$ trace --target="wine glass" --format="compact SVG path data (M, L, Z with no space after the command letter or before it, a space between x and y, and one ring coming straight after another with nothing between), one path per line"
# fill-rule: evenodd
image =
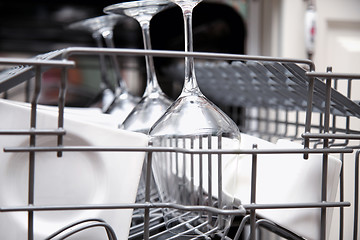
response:
M149 134L148 133L151 127L155 122L166 110L171 105L172 100L164 94L158 83L154 65L153 57L146 55L145 57L147 80L145 91L141 99L124 121L119 127L123 129ZM166 0L155 1L147 0L143 1L137 1L125 2L109 6L103 9L105 13L119 14L131 17L138 21L141 27L143 36L144 48L147 50L151 50L150 28L150 21L155 14L170 6L171 2ZM137 197L137 201L143 201L146 179L146 173L147 159L146 159L142 170L142 174L140 179ZM150 180L151 186L155 186L152 172ZM139 214L140 216L144 214L144 211L140 209Z
M121 123L139 101L139 97L133 95L128 91L128 87L126 83L122 78L118 60L115 55L111 56L112 64L115 71L116 87L113 87L108 77L105 56L100 53L100 67L102 80L102 84L101 88L103 92L103 112L117 115L119 123ZM79 21L69 25L70 29L82 30L90 32L98 47L104 47L103 42L104 40L107 47L114 48L113 33L114 26L122 20L123 16L113 15L104 15Z
M155 71L153 57L146 55L145 58L146 62L147 80L146 88L141 100L134 108L121 125L120 128L143 133L148 134L151 127L166 110L170 106L172 102L169 97L166 96L161 89L158 83ZM103 9L105 13L122 14L133 18L137 20L141 27L143 36L144 46L145 50L151 50L150 29L150 19L157 13L168 7L171 2L167 0L152 1L150 0L144 0L142 1L134 1L121 3L109 6Z
M203 95L198 86L195 74L193 57L185 57L185 80L181 94L160 119L154 124L149 132L153 146L180 147L188 149L239 149L241 136L239 129L233 121L222 111ZM223 191L222 185L236 180L230 176L223 175L222 170L229 161L237 161L237 155L172 153L168 153L154 153L153 170L154 176L159 189L162 200L187 205L192 205L196 204L212 206L223 209L233 207L233 198ZM191 237L199 232L207 232L210 225L212 229L223 230L230 225L231 217L225 216L199 213L198 215L187 214L186 221L196 221L200 224L206 222L205 227L198 227L194 230L188 229L186 234ZM193 52L192 31L192 9L202 0L171 0L182 8L185 30L185 52ZM165 212L168 229L172 228L173 224L184 221L182 213L174 213ZM177 234L182 234L174 230L170 230Z

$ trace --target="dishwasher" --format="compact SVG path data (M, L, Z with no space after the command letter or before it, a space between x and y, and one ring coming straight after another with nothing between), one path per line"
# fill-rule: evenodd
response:
M26 153L20 164L28 174L27 185L21 194L28 200L24 205L1 204L0 211L3 225L8 213L21 213L26 220L26 239L36 239L36 213L41 212L52 212L64 214L87 210L91 212L131 209L132 216L127 239L330 239L358 239L358 217L360 114L360 103L352 99L360 74L333 73L330 67L324 72L315 72L315 64L311 60L230 54L196 52L188 53L176 51L100 48L69 47L27 59L13 58L0 58L1 66L11 66L0 73L0 90L2 97L11 99L11 92L22 86L25 91L23 102L28 102L30 125L24 129L15 127L0 130L0 137L27 136L27 144L19 146L3 145L3 154ZM64 117L68 70L76 66L76 62L68 58L83 55L90 56L104 55L121 57L151 55L155 57L175 58L193 57L200 60L195 67L201 91L224 110L240 128L242 146L238 149L196 149L185 144L185 140L168 147L158 147L150 145L143 147L111 146L67 146L62 139L67 135L66 121ZM40 204L36 202L36 158L38 152L51 152L58 156L52 161L60 161L67 152L140 152L146 155L145 175L141 177L135 202L124 202L73 204L62 203L54 204ZM152 174L152 158L156 155L168 157L180 170L173 175L177 182L188 181L190 170L197 183L197 199L189 204L179 204L160 196L159 190ZM36 129L36 118L39 106L37 102L41 88L42 74L52 68L60 69L62 74L54 120L58 126L51 129ZM103 230L103 239L118 239L114 226L100 218L92 217L71 221L71 213L68 223L47 236L46 239L76 239L76 235L96 227ZM238 160L214 174L210 166L211 159L222 159L229 155L236 156ZM57 140L55 146L47 147L37 146L35 139L41 135L55 136ZM223 208L220 202L223 189L231 193L231 207ZM202 157L206 158L207 165L197 165L188 170L184 159L194 159L201 162ZM172 80L176 84L178 73L183 71L183 65L178 64L167 69L175 76ZM171 221L171 215L176 217L176 221Z

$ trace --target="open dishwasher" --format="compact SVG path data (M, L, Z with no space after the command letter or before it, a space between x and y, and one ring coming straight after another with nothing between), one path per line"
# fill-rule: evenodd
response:
M14 146L3 144L4 154L23 152L27 163L22 167L27 169L27 187L22 189L27 202L23 205L1 204L2 226L8 214L21 213L26 223L26 238L38 239L37 216L39 212L60 212L62 217L69 212L68 223L47 235L47 239L75 238L83 232L101 228L103 238L114 239L125 237L129 239L351 239L358 239L358 171L360 130L359 125L360 107L358 102L351 100L354 82L360 78L359 74L343 74L315 72L315 65L309 60L226 54L200 53L103 48L77 48L73 47L45 54L33 59L1 59L2 64L19 66L1 73L0 92L6 97L6 92L16 88L21 83L34 84L33 91L27 94L30 124L28 128L20 129L13 126L8 129L1 129L1 136L25 136L29 139L26 145ZM67 133L65 101L68 69L75 66L76 62L68 60L71 55L98 55L145 56L180 58L188 56L203 60L196 67L198 81L203 93L219 105L239 125L242 145L238 149L230 148L195 148L194 143L183 141L167 147L116 145L68 145L63 140ZM142 153L141 157L146 156L146 175L138 179L139 185L135 202L97 202L69 204L65 201L57 204L40 204L36 202L37 184L35 166L39 152L51 152L58 156L52 161L61 161L63 155L72 152L95 152ZM152 157L159 155L171 158L170 172L176 180L190 185L196 194L180 195L191 198L196 195L196 200L186 204L179 204L161 195L152 175ZM58 106L52 116L56 126L51 129L37 129L36 116L42 111L37 102L41 87L41 75L50 68L59 68L62 72ZM117 234L125 227L115 226L102 218L91 217L91 212L113 212L131 209L132 218L124 236ZM36 139L41 135L54 136L56 140L53 146L38 146ZM86 211L90 213L87 217L71 221L72 213ZM228 156L235 156L237 161L230 161L226 164L221 163ZM183 68L177 65L169 70L175 75ZM232 207L221 205L221 201L232 202ZM337 90L339 85L345 86L344 94ZM190 166L187 161L200 162ZM202 140L213 146L210 139ZM3 232L17 229L11 229L0 228ZM53 170L47 169L49 178ZM80 120L86 122L86 117Z

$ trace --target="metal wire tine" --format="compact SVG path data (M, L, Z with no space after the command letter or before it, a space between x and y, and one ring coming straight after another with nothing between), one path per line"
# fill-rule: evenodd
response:
M259 219L261 220L257 220L255 225L255 229L260 229L258 228L262 225L269 227L273 231L275 231L280 234L280 236L287 238L285 239L298 240L303 240L305 239L289 231L278 226L274 223L273 222L266 219ZM250 239L250 235L249 235L247 239Z
M336 116L334 113L332 116L332 122L330 129L332 129L332 133L336 133ZM335 79L332 81L334 86L333 87L336 91L337 89L337 87L338 79ZM333 144L334 144L335 140L336 139L331 139L328 143L330 148Z
M289 124L289 110L287 109L285 109L285 118L284 127L284 131L283 136L286 137L287 137Z
M244 132L249 132L247 133L251 132L251 127L250 122L253 122L252 117L252 112L251 110L253 109L244 109L245 113L244 114L244 119L245 117L243 127L241 130Z
M296 64L283 64L283 66L288 70L286 71L290 72L293 77L289 78L290 80L291 78L292 83L291 87L295 88L296 92L300 92L304 94L299 97L301 98L299 98L294 99L304 99L304 106L306 111L308 102L306 102L306 98L308 97L309 84L308 83L311 76L307 76L305 70ZM318 79L314 77L313 79L314 81L314 87L312 103L312 108L316 110L320 111L324 110L323 101L325 94L323 91L323 88L324 84Z
M45 240L49 240L54 238L64 232L68 230L77 225L79 225L83 223L90 222L97 222L106 223L103 219L93 218L89 218L91 219L86 219L75 222L68 225L60 229L52 234L46 238L45 239ZM109 239L111 239L110 236L111 238L110 234L111 234L107 228L106 229Z
M31 129L26 129L22 130L18 129L4 130L0 130L0 135L37 135L35 136L42 135L63 135L67 132L65 130L53 129L41 129L29 128Z
M154 216L156 217L151 217L150 222L149 229L149 233L150 233L158 229L164 228L165 227L165 223L163 220L163 215L161 214L159 215ZM130 232L129 239L135 239L144 235L144 224L140 223L139 224L135 226L130 228ZM152 235L151 236L150 234L149 239L151 239Z
M150 233L157 230L160 231L160 229L164 228L165 226L165 222L161 222L155 225L151 225L149 229L149 231ZM143 231L138 231L140 232L136 232L130 235L129 235L128 239L137 239L143 235ZM149 239L153 239L154 235L150 235L149 238Z
M251 170L252 168L251 179L251 200L250 200L252 204L256 203L256 188L257 168L257 155L255 152L252 156L252 165ZM251 229L250 232L251 240L255 240L256 238L256 230L255 226L256 218L256 211L255 209L251 209L250 212L250 225ZM255 143L252 148L253 149L257 149L257 145Z
M30 79L26 81L25 90L24 88L25 92L25 102L30 102L30 95L31 83L31 79ZM7 97L7 92L5 92L5 100Z
M223 189L222 184L223 186L222 173L222 154L219 154L217 155L218 159L218 173L217 171L218 177L218 207L221 208L223 207L223 198L222 200ZM222 149L222 137L220 134L217 139L217 147L218 149ZM222 228L223 226L223 217L222 215L218 215L219 221L219 227Z
M102 222L99 222L95 223L91 223L85 226L80 227L76 229L70 231L66 234L65 234L59 239L65 239L75 234L88 229L98 227L104 227L105 231L106 229L107 235L109 240L117 240L116 234L115 233L111 226L109 224Z
M179 155L178 157L179 153L177 152L173 153L175 154L175 160L174 158L175 162L176 176L177 177L181 176L179 174ZM177 148L179 147L178 142L178 137L176 136L174 137L175 147Z
M178 228L182 226L184 226L188 228L188 230L183 231L171 237L167 238L168 239L177 239L178 237L185 236L189 233L194 232L195 232L197 236L202 236L206 238L207 239L209 239L203 232L198 229L201 228L204 226L208 225L208 222L206 221L200 224L197 224L197 220L201 220L201 216L198 215L193 218L185 221L181 221L182 220L180 217L180 224L176 226ZM189 223L194 222L196 223L195 226L194 226Z
M186 199L190 199L189 198L188 192L189 190L187 186L187 176L186 178L187 166L188 168L186 161L187 155L183 153L182 154L183 158L182 159L182 163L183 167L182 170L182 174L181 179L183 187L183 192L182 196L186 198ZM182 139L183 143L182 146L185 150L186 148L186 139L188 139L184 136Z
M212 206L212 195L213 197L212 190L212 154L208 154L208 191L208 206ZM208 149L212 149L212 136L210 133L207 137L208 141ZM209 211L208 213L208 222L211 226L212 224L212 215Z
M31 105L31 115L30 124L31 129L36 129L37 108L37 104L39 96L41 89L41 65L35 67L36 71L35 80L35 87ZM28 204L33 206L34 202L35 182L35 152L29 152L29 161L28 194ZM28 212L28 240L32 240L34 237L34 212L30 210ZM36 134L30 134L30 146L35 148L36 142Z
M358 219L359 213L358 215L359 209L359 165L360 151L359 149L356 153L355 158L355 170L354 187L355 185L354 194L354 215L353 236L353 240L358 239Z
M244 109L244 124L243 124L241 129L240 130L244 132L249 132L250 130L250 125L249 123L251 120L250 121L251 117L251 113L250 115L251 109L245 108Z
M264 124L262 131L261 129L261 138L266 139L270 140L269 139L269 137L270 137L268 133L269 127L269 121L264 121L264 119L262 116L260 121ZM268 117L269 115L269 109L266 107L262 107L263 111L265 111L265 116Z
M153 154L150 150L147 154L147 159L145 160L147 164L146 165L146 179L145 184L146 182L145 193L145 202L149 202L150 201L151 181L151 172L152 158L152 154ZM149 208L145 208L144 211L144 238L145 240L149 239L149 235L150 215L150 210Z
M288 137L289 118L289 112L288 108L284 109L279 109L279 137L286 138Z
M276 98L274 98L274 93L271 91L266 91L260 86L262 85L267 84L268 77L266 74L268 73L265 69L260 63L251 61L244 64L240 62L234 62L231 66L235 72L234 76L238 79L237 85L242 87L242 94L243 98L239 99L237 104L244 104L245 106L254 105L260 104L261 105L267 106L276 104ZM235 86L232 94L236 96L238 94L234 90L238 88ZM268 101L264 101L265 98Z
M295 114L295 130L294 137L292 138L296 139L298 136L300 124L299 126L299 111L297 110Z
M351 116L360 117L360 110L359 106L356 102L349 99L342 94L334 90L332 96L331 100L332 106L332 113L335 114L345 116ZM339 80L343 79L347 79L354 78L360 79L359 75L343 74L335 74L331 72L325 73L305 73L309 77L315 77L315 95L323 99L326 94L325 91L326 87L325 87L323 82L319 78L325 79L327 78L331 78L333 79L338 78Z
M324 129L324 133L329 133L330 123L330 112L331 90L331 78L327 78L329 79L326 79L326 89L325 110ZM328 175L327 177L328 167L328 155L327 153L323 153L322 170L322 182L321 197L321 201L326 202L327 198L327 183ZM326 237L326 219L327 211L326 213L327 208L322 206L321 211L321 220L320 239L325 239ZM324 149L329 147L329 139L324 139L323 141L323 145ZM331 67L328 67L327 71L331 73Z
M274 130L274 134L272 135L276 136L280 136L279 131L279 109L277 108L275 108L275 116L274 123L275 125Z
M191 163L190 170L190 181L191 185L190 189L191 197L191 204L193 204L194 205L196 200L195 191L194 174L194 154L190 154L190 159ZM191 136L190 139L190 149L193 149L194 147L194 136Z
M221 240L230 240L230 237L229 239L228 234L233 223L233 221L235 217L233 215L230 220L230 226L228 228L227 227L223 233L217 233L217 235L221 235ZM219 228L222 229L224 228L220 225L222 224L219 224ZM219 220L219 222L223 220L221 218L217 219Z
M237 231L233 239L234 240L238 240L240 238L241 234L243 231L245 227L246 223L246 222L250 220L250 215L247 215L243 217L241 221Z
M261 123L261 107L257 108L256 107L255 112L256 112L254 118L255 123L256 127L253 127L256 129L254 129L250 132L254 132L258 137L262 138Z
M305 133L309 133L311 130L311 121L312 109L314 90L314 77L309 77L308 90L307 108L306 112L305 129ZM306 138L304 140L304 148L307 149L309 148L309 140L310 139ZM308 154L306 153L304 153L304 159L308 159ZM312 71L316 70L313 68L309 70Z
M238 118L240 118L238 110L238 108L234 106L230 106L229 108L228 106L228 111L230 112L232 120L236 123L237 123L241 120Z
M340 155L341 167L341 169L339 179L339 200L340 202L344 202L344 162L344 155L342 152ZM339 211L340 211L339 216L339 240L343 240L344 231L344 208L340 206Z
M3 97L4 99L8 99L9 95L8 97L8 91L4 91L3 93ZM25 96L27 97L25 98L27 101L28 103L30 98L29 97L29 96Z
M303 98L304 94L300 89L295 89L289 90L289 88L297 86L298 85L292 84L289 86L288 82L292 82L292 74L288 71L284 72L284 68L282 65L274 63L267 63L263 64L257 63L257 75L259 75L266 87L263 89L264 95L262 98L269 100L264 103L270 106L269 103L271 101L274 108L279 107L289 107L287 106L297 107L301 109L303 108L301 101L296 101L296 99ZM269 89L270 91L265 90Z
M347 90L347 96L350 100L351 98L352 80L353 79L348 79ZM346 117L345 129L345 133L349 134L350 132L350 116L346 116L345 119ZM336 147L347 146L349 143L349 139L344 139L344 142L342 143L334 144L330 144L329 148L330 147ZM336 130L335 128L334 132L335 134L335 130ZM334 126L333 126L334 128L336 127ZM336 81L337 83L337 80Z
M249 55L229 54L220 53L198 52L168 51L170 50L154 50L132 49L125 48L123 49L87 47L71 47L64 49L62 57L66 59L73 55L92 55L97 54L101 52L108 55L123 55L142 56L147 55L165 57L178 58L191 57L203 59L233 60L246 61L263 61L274 62L291 63L304 64L309 65L310 71L314 71L315 69L314 63L308 59L282 58L278 57L258 56Z
M261 129L261 114L262 108L260 107L256 109L257 113L256 118L257 126L255 127L259 130L254 130L255 133L256 131L258 135L261 139L263 137L263 133Z
M176 179L177 177L177 184L178 190L177 188L176 193L173 192L175 190L171 191L174 193L174 196L172 197L176 197L178 196L180 198L184 197L184 191L185 191L183 183L183 179L180 179L181 177L180 173L179 158L180 153L176 151L174 152L175 156L175 160L174 158L176 171L175 174ZM175 144L175 148L178 148L179 146L179 137L177 136L174 137Z
M203 156L200 152L199 157L199 190L199 205L203 205L203 199L204 195L203 190ZM202 137L203 136L199 135L199 140L198 138L199 144L199 148L200 150L203 149L203 142Z
M153 219L153 217L155 218L162 217L161 209L156 209L158 208L152 209L151 207L150 212L151 219L150 217L150 223ZM133 213L132 217L133 221L136 220L143 220L143 212L138 210L142 210L141 209L137 209L133 211ZM139 227L138 223L137 225L134 225L130 228L134 229L138 227ZM141 222L141 225L143 225L143 222Z
M61 51L57 50L55 54L48 55L50 54L39 55L34 58L4 58L0 57L0 64L16 66L5 70L0 72L0 93L5 93L12 88L14 88L20 84L26 81L25 92L25 101L30 103L30 92L27 92L27 88L30 87L30 79L34 77L36 73L35 66L42 66L42 71L46 71L48 69L54 67L69 66L73 66L76 64L72 61L52 60L59 56ZM5 94L4 98L10 97Z
M321 113L319 115L319 124L318 128L320 134L321 133L324 131L324 124L323 126L324 120L324 115L325 114ZM323 144L323 140L322 139L318 139L318 140L314 142L313 147L313 148L317 148L319 145Z
M152 209L150 212L150 217L149 226L151 226L156 222L163 222L162 219L163 219L163 215L161 211L161 209ZM144 229L144 225L142 220L141 222L139 224L131 226L130 231L131 232L136 232L142 229ZM133 215L133 218L143 220L144 219L143 214L139 215ZM143 235L142 233L141 235Z
M165 157L166 155L170 156L168 158L164 158L165 163L168 163L164 166L167 168L163 169L166 171L161 171L162 177L162 179L167 179L169 174L174 174L173 173L173 169L175 166L175 172L176 170L176 164L174 164L173 154L175 154L171 152L167 152L169 153L164 153ZM170 148L173 147L173 140L172 138L166 139L168 138L164 138L163 140L165 143L164 147L165 146L169 146ZM167 192L170 193L171 193L170 189L167 188L171 187L167 184L166 183ZM166 197L170 198L173 196L168 196ZM166 143L167 142L169 143ZM170 173L169 172L170 170Z
M271 116L270 118L270 108L268 107L264 107L265 111L265 118L262 119L264 120L262 120L264 124L264 136L266 137L263 137L269 141L271 141L273 134L270 130L271 128L270 129L270 125L273 121Z
M184 223L182 224L180 226L180 224L170 227L168 227L165 231L157 233L151 236L150 235L150 239L156 239L165 233L172 233L176 231L176 229L182 227ZM175 216L176 213L180 213L176 211L178 210L174 210L171 212L165 214L169 215L174 217L169 221L175 221L177 219L181 219L186 217L192 213L190 212L186 212L182 214ZM194 221L194 218L191 219L187 221ZM169 224L169 222L165 222L164 225ZM197 216L196 219L198 218Z
M208 231L203 233L200 231L199 230L199 235L191 239L200 239L198 238L203 239L201 238L209 239L213 239L210 236L214 234L219 230L218 227L215 227L211 226ZM195 230L196 232L198 228L203 227L201 226L197 227Z

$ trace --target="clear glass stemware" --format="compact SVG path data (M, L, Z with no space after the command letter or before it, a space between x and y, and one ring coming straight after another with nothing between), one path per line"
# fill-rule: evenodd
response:
M240 145L240 131L234 122L221 110L203 95L199 88L196 80L193 57L185 57L185 79L182 92L178 98L165 113L153 126L149 132L153 146L179 147L189 149L238 149ZM223 209L233 207L233 198L223 191L222 184L231 184L232 178L221 171L229 161L236 161L237 155L203 154L169 153L154 153L153 172L163 201L168 201L188 205L206 205ZM189 229L185 235L197 235L209 231L208 226L214 229L223 230L230 225L230 216L225 216L199 213L195 216L188 214L167 211L164 216L169 230L175 224L184 221L183 216L186 215L186 221L196 221L200 224L207 222L203 228L199 227L194 230ZM184 16L185 36L185 52L193 52L192 21L192 9L202 0L171 0L181 7ZM174 234L182 234L173 228Z
M146 61L147 81L146 88L141 100L120 126L120 128L133 131L142 132L147 134L151 127L166 110L171 105L172 100L164 94L158 83L154 67L153 56L145 56ZM104 9L104 13L112 13L125 15L133 18L137 20L141 27L143 36L144 46L145 50L151 50L150 29L150 19L157 13L169 6L170 2L166 0L153 1L149 0L145 0L143 1L134 1L121 3L109 6Z
M100 68L102 81L103 101L103 112L118 115L119 119L119 123L121 123L134 107L139 102L140 98L131 94L128 90L128 86L121 76L120 66L117 58L115 55L111 56L112 64L115 73L116 85L114 88L109 79L104 55L100 55ZM98 47L104 47L103 40L107 47L114 48L113 33L114 26L122 20L123 16L113 15L105 15L87 19L70 24L68 28L72 29L81 30L90 32Z

